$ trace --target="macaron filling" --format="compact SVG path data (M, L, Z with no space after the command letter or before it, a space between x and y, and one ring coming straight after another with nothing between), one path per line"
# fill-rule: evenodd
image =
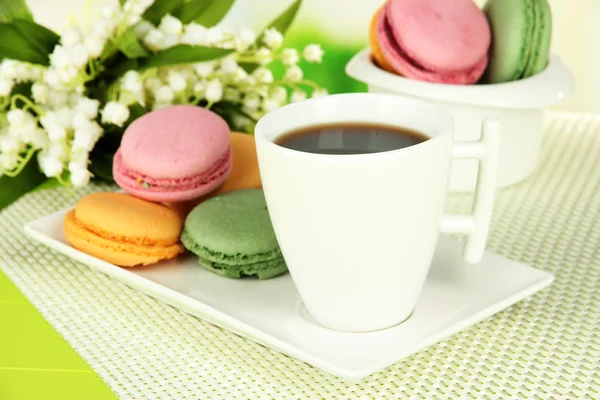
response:
M114 161L115 175L120 184L129 188L143 189L149 191L162 191L165 189L173 189L179 191L194 189L217 180L227 174L231 169L231 147L228 147L225 153L205 172L199 175L180 178L153 178L136 171L129 169L125 164L122 156L120 150L116 152Z

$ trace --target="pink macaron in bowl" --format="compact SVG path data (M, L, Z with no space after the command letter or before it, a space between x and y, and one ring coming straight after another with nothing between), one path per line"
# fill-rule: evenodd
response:
M480 138L482 119L492 116L500 120L502 132L498 186L503 187L514 184L530 176L536 168L541 148L545 109L563 101L574 89L573 77L567 65L555 54L550 54L551 19L548 8L542 8L547 0L487 0L491 8L479 9L472 0L388 0L373 16L369 36L370 47L356 54L345 67L347 75L367 85L368 91L376 93L393 93L416 98L437 104L447 109L453 116L455 129L454 136L456 141L471 141ZM453 192L469 192L475 188L479 163L475 160L453 160L449 188ZM489 76L496 77L514 68L516 72L511 80L494 81ZM540 62L532 62L537 55Z
M116 182L123 190L135 196L146 200L158 202L178 202L196 199L217 189L223 184L231 172L232 162L229 126L220 116L204 108L188 105L175 105L151 112L135 120L124 132L120 146L114 157L113 168L113 175Z

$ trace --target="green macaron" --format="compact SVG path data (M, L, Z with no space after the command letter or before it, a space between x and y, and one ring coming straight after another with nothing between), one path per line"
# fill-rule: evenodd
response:
M186 219L181 237L181 240L186 248L198 256L200 265L220 275L232 278L255 276L261 279L268 279L286 272L287 268L275 236L262 189L250 189L232 192L211 198L195 207Z
M501 83L530 77L542 71L548 63L552 30L552 17L550 8L546 0L491 0L485 5L484 10L490 24L492 35L489 63L484 79L491 83Z

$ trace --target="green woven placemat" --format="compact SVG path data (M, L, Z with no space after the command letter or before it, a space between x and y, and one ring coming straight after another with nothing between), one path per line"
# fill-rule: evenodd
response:
M113 190L108 186L95 186L71 196L59 190L30 194L3 212L0 217L0 266L57 330L95 370L117 395L124 399L213 399L420 398L468 399L472 398L551 399L600 398L600 176L600 116L552 112L547 120L543 153L536 172L526 182L501 190L498 194L489 246L490 250L551 272L557 277L551 287L440 343L359 382L348 382L328 375L314 368L236 336L156 301L27 239L20 230L24 222L73 204L82 194L97 190ZM452 195L448 205L451 212L466 212L470 206L471 196Z

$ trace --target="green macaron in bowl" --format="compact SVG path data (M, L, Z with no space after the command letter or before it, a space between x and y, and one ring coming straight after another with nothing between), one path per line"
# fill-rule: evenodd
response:
M552 31L552 17L550 8L546 0L491 0L486 3L484 10L491 28L493 39L490 50L489 64L484 79L490 83L499 83L513 81L530 77L539 73L545 69L548 63Z
M212 198L196 206L187 217L181 237L181 241L188 250L197 255L201 266L217 274L231 278L256 277L260 279L269 279L286 272L287 268L274 233L262 189L249 189L226 193Z

